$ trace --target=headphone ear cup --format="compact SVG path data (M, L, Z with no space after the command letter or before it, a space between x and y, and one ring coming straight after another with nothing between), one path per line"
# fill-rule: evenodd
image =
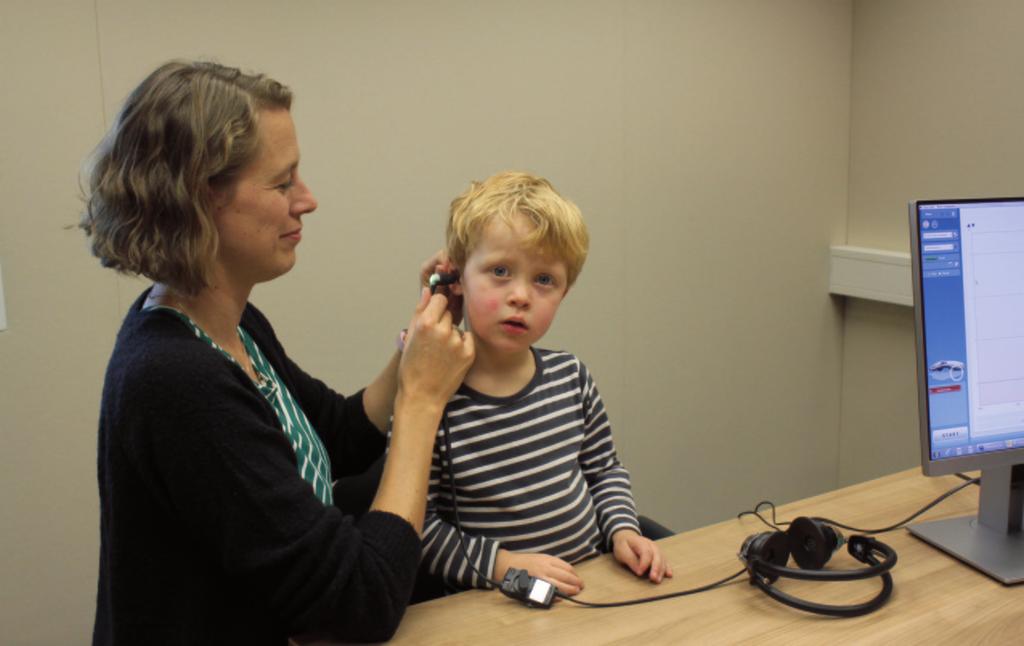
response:
M749 536L744 542L740 551L741 558L752 568L757 569L753 562L758 561L779 567L785 567L789 557L789 540L784 532L776 531L774 532L764 532ZM762 573L771 582L777 579L777 575L769 575Z
M794 559L801 569L814 570L821 570L832 555L840 546L843 542L842 535L829 525L807 517L798 517L792 521L787 531L790 551Z

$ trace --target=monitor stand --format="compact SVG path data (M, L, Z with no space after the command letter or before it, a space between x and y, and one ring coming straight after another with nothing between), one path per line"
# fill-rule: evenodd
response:
M979 498L979 512L977 517L964 517L920 523L907 527L912 534L1005 584L1024 583L1024 535L1022 531L1022 516L1024 512L1024 464L1004 467L983 470Z

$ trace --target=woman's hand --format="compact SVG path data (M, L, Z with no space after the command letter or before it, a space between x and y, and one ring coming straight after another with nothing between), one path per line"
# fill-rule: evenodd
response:
M440 250L422 264L420 270L420 286L429 286L429 277L435 273L451 273L457 270L448 257L444 250ZM448 287L441 287L438 291L445 294L448 299L448 310L452 317L453 324L457 326L461 323L463 317L462 296L454 294Z
M391 440L379 487L370 509L393 513L407 520L418 533L422 531L428 487L428 479L432 450L445 404L461 383L473 360L474 350L472 335L462 333L452 323L445 295L439 294L431 295L425 287L408 330L404 350L399 361Z
M399 368L398 396L433 403L442 408L457 389L472 364L474 356L473 338L471 334L465 334L454 325L451 312L447 310L448 298L440 293L431 295L428 288L424 288L418 305L409 326Z
M583 589L583 582L576 573L571 564L559 558L539 553L522 553L499 549L496 559L494 572L499 581L503 579L509 568L514 568L527 571L533 577L542 579L556 586L560 593L573 597Z
M649 579L655 583L660 583L664 577L673 577L672 570L662 554L659 546L654 542L631 529L623 529L613 533L613 553L616 559L638 576L643 576L647 574Z

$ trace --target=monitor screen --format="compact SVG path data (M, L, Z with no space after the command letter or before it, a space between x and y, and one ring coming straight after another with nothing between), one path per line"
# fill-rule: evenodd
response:
M1005 583L1024 582L1024 540L1020 531L1024 509L1024 197L918 201L910 203L911 258L914 294L922 468L926 475L935 476L973 470L982 470L978 516L934 521L909 526L911 533Z
M914 285L920 289L919 358L923 462L929 476L981 468L992 465L1024 462L1024 198L917 202L914 214L916 233L914 268L920 274Z

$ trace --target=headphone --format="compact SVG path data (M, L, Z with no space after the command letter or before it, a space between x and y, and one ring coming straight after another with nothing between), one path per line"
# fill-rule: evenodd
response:
M838 530L816 518L798 517L792 521L786 531L763 532L749 536L741 546L739 557L745 564L752 584L777 601L797 609L812 613L838 617L853 617L870 613L883 606L891 595L893 584L889 571L896 564L897 555L891 547L869 536L853 534L847 543ZM872 578L877 576L882 578L883 587L874 598L860 604L846 605L819 604L792 596L774 587L773 583L780 578L788 578L819 581L846 581ZM849 554L867 567L849 570L823 570L829 559L845 542ZM799 567L793 568L785 566L791 555Z

